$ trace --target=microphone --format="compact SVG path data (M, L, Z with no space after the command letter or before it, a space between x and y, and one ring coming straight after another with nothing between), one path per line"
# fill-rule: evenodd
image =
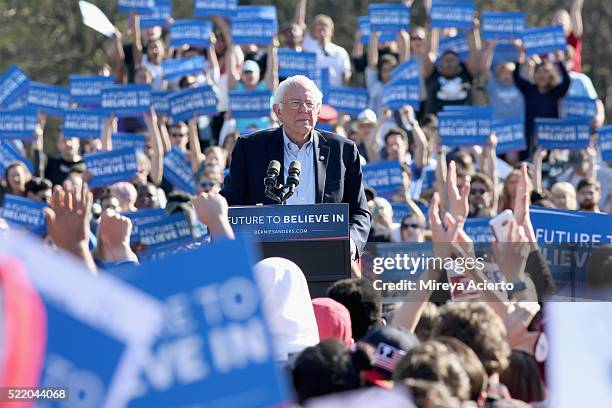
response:
M299 185L300 181L301 168L301 164L298 160L293 160L290 164L288 171L288 174L286 182L287 191L282 199L282 204L286 204L287 199L293 195L296 187Z
M276 187L276 180L279 174L280 174L280 170L281 166L279 162L275 160L271 160L269 164L266 175L264 179L264 183L266 190L272 189Z

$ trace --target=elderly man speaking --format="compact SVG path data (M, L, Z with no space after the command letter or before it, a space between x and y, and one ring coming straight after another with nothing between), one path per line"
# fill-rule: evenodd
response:
M301 180L293 195L288 199L287 204L343 203L349 204L349 220L351 244L351 253L353 257L360 253L367 240L371 219L362 184L362 172L357 148L354 142L333 133L315 129L322 102L322 94L313 81L306 77L298 75L288 78L279 84L274 95L273 109L282 124L280 128L259 131L238 139L233 151L230 172L226 179L221 193L227 200L229 205L237 205L274 204L274 201L266 196L263 182L270 161L277 160L282 166L279 177L282 183L287 179L289 163L297 159L301 165Z

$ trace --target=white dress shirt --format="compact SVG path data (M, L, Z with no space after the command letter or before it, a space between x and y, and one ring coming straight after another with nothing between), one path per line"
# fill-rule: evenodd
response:
M300 148L288 138L283 129L284 153L284 178L286 183L290 163L294 160L300 161L301 167L300 182L295 190L293 195L287 200L287 204L315 204L315 182L314 155L313 151L314 145L312 138Z

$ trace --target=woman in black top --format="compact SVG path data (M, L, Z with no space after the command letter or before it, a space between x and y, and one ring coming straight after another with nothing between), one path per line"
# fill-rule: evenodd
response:
M559 100L563 98L568 91L571 80L567 70L564 65L564 54L558 51L557 56L558 61L557 65L562 77L561 83L557 84L557 78L554 64L548 61L539 62L535 67L533 79L533 83L523 78L521 75L522 62L517 62L517 69L513 72L515 86L523 93L525 102L525 133L529 156L535 151L535 139L534 124L536 118L559 118L558 109ZM526 154L522 153L521 160L527 158Z

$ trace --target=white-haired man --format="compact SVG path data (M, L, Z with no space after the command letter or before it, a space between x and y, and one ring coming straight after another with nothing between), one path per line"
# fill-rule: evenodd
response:
M296 160L301 163L301 180L293 196L288 200L288 204L349 203L349 219L351 243L351 251L354 256L361 251L366 243L370 227L371 218L362 184L362 173L358 150L354 142L333 133L315 129L322 101L322 94L313 81L303 76L293 76L280 83L275 93L273 109L282 124L280 128L258 131L246 137L239 138L232 153L230 173L226 179L221 193L227 200L229 205L275 204L272 200L265 195L264 181L269 162L276 159L283 166L279 176L281 184L287 179L289 162Z

